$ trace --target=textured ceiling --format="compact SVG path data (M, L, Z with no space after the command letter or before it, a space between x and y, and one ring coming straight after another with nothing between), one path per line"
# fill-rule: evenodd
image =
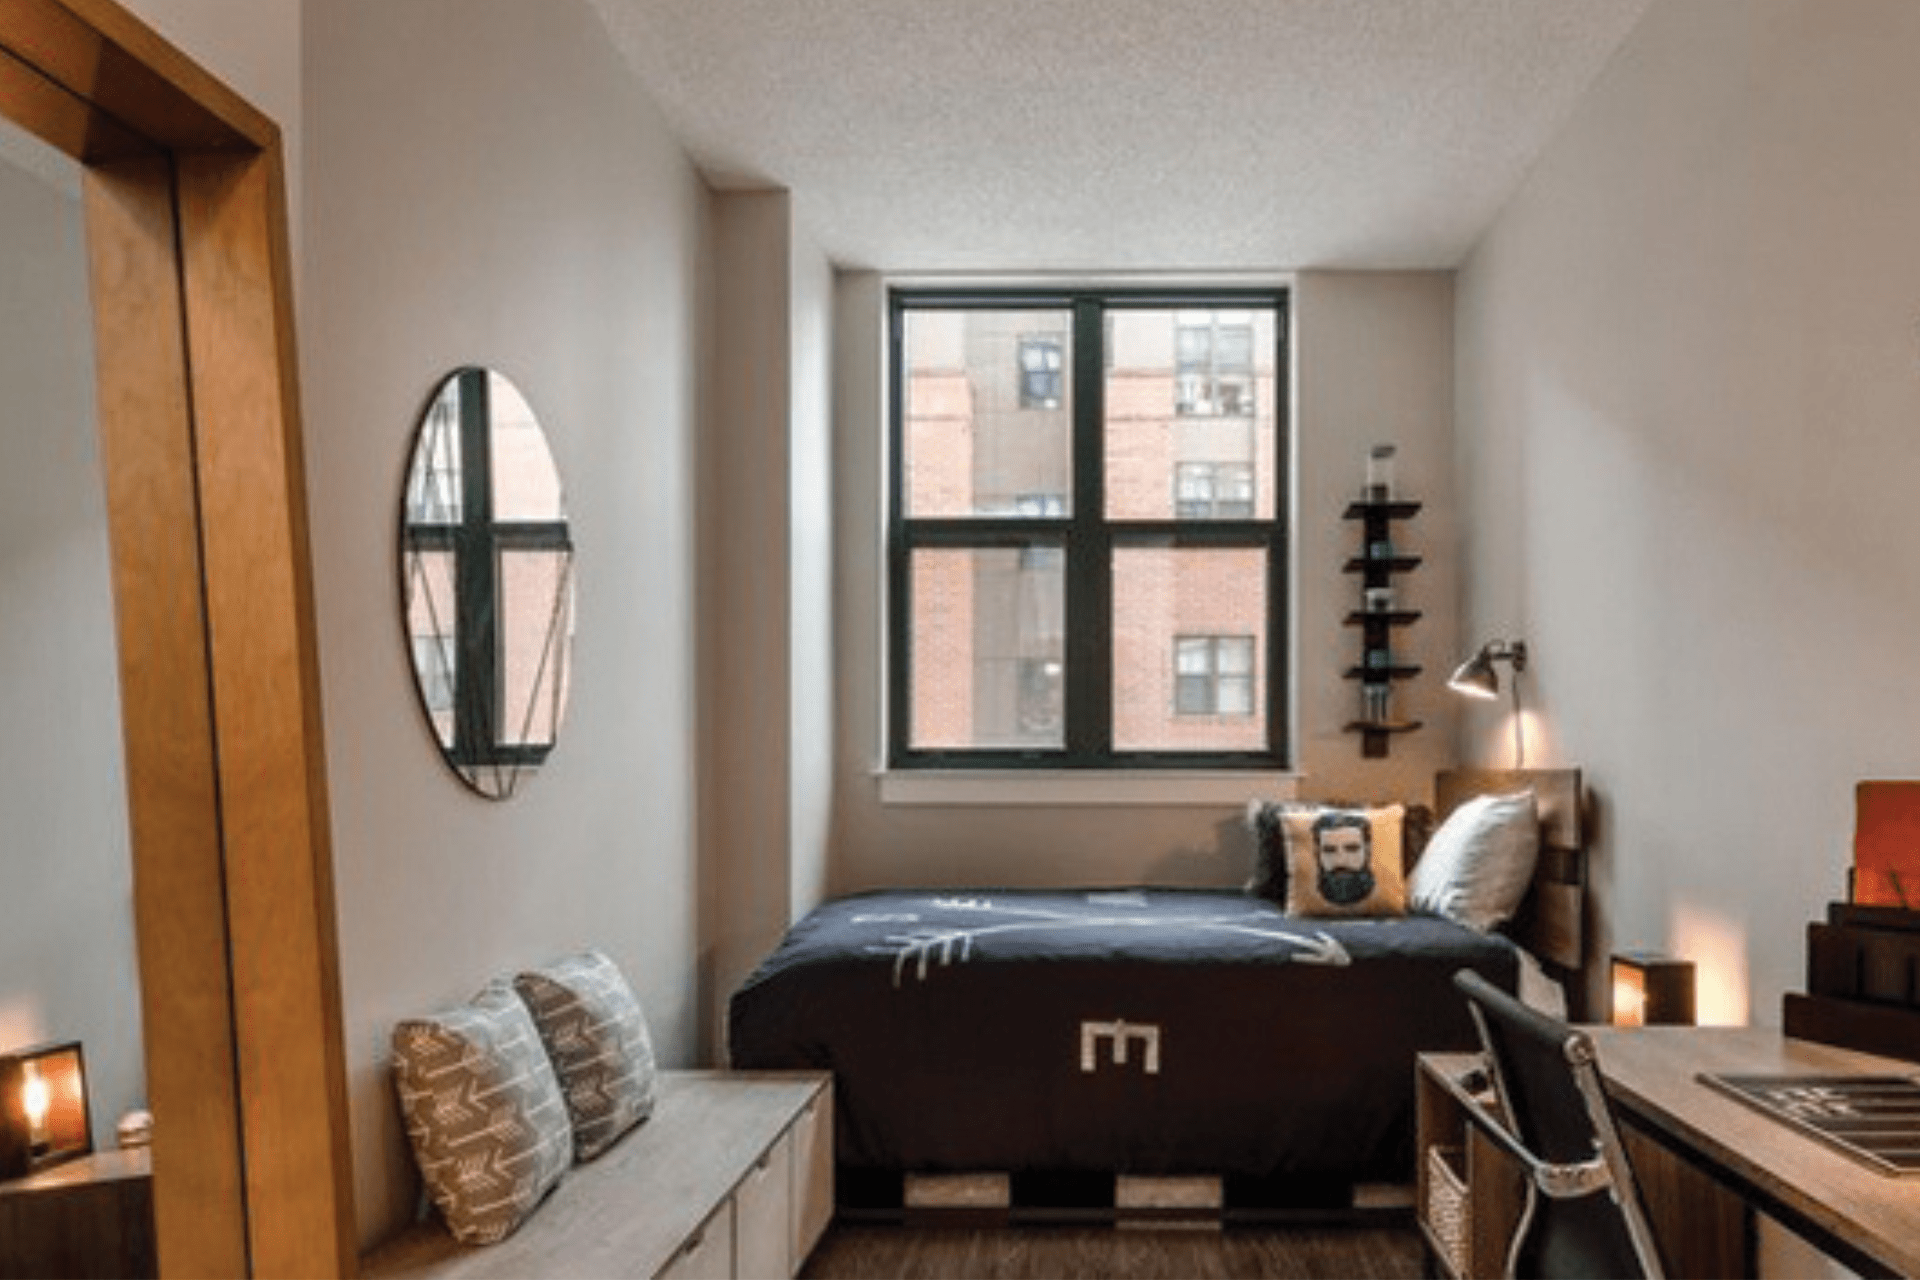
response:
M840 264L898 271L1181 270L1454 266L1464 256L1651 0L592 0L622 51L708 179L717 187L788 187L801 225Z

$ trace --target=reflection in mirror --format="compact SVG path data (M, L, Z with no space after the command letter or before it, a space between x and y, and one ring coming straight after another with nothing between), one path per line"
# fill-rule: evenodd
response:
M418 426L406 486L400 539L404 614L419 697L446 761L471 788L489 798L504 799L545 759L555 743L568 698L573 620L573 551L557 470L535 415L514 385L498 372L470 367L452 372L439 384Z
M111 1149L119 1116L147 1105L131 853L107 509L97 430L94 342L79 165L5 120L0 120L0 647L0 718L10 729L0 757L0 1054L47 1041L80 1041L85 1059L94 1147ZM0 1273L8 1273L5 1228L0 1226Z

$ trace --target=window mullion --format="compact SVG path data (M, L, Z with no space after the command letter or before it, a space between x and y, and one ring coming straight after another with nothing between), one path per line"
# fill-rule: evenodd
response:
M492 492L491 412L488 380L482 371L466 370L460 376L460 425L463 490L455 557L456 642L454 759L475 765L492 759L500 737L493 713L499 703L499 649L495 617L498 586Z
M1111 541L1105 522L1104 425L1104 307L1098 299L1081 299L1075 302L1073 356L1073 508L1067 543L1066 622L1066 746L1069 756L1103 757L1112 751L1112 649L1110 638L1112 575Z

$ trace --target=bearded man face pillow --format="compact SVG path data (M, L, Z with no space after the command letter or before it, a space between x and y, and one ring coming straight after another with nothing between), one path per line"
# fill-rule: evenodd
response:
M1403 809L1397 805L1366 809L1321 808L1285 815L1289 854L1288 912L1300 916L1377 916L1405 914L1405 894L1402 867Z

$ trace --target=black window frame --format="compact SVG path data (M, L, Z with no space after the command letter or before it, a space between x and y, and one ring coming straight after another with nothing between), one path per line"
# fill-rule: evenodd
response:
M1204 769L1286 770L1292 766L1289 657L1293 606L1290 577L1291 467L1289 290L1279 286L1254 288L1136 289L945 289L894 287L888 293L887 656L887 768L897 770L971 769L1050 770ZM1271 308L1274 315L1273 508L1270 518L1108 518L1105 513L1105 387L1110 349L1107 317L1116 310ZM1068 512L1043 518L1010 516L913 517L906 514L905 319L912 310L1068 311L1072 314L1067 405L1072 415L1072 496ZM1112 565L1116 549L1135 547L1261 549L1266 555L1267 612L1262 660L1266 747L1254 750L1116 750L1113 744ZM919 549L1037 548L1058 548L1067 558L1065 591L1065 740L1059 748L916 748L911 745L912 555Z

